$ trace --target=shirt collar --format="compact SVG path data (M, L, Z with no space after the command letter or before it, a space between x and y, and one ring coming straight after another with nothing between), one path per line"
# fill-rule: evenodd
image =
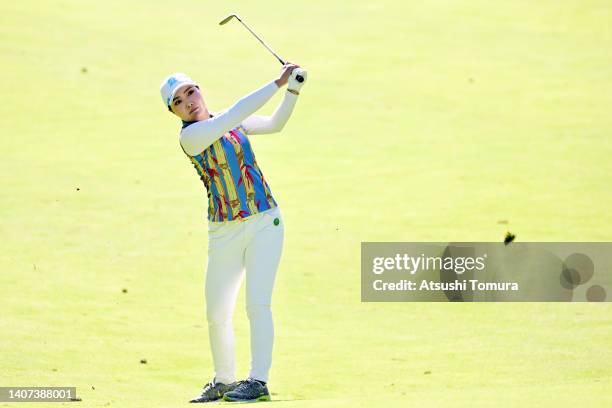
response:
M182 129L183 129L199 121L186 121L182 120ZM209 118L215 117L214 116L213 114L209 112Z

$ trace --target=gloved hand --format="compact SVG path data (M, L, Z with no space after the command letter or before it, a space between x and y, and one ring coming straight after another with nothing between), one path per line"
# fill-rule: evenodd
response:
M292 71L292 72L288 80L288 90L292 90L300 92L299 91L300 89L306 81L307 79L307 71L301 68L297 68ZM299 82L296 78L298 75L302 77L303 78L303 82Z

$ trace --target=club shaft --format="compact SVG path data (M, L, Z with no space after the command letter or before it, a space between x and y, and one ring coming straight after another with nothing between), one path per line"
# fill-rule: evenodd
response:
M241 24L263 45L278 59L280 63L284 65L285 61L279 56L253 31L243 22L240 18L236 17Z

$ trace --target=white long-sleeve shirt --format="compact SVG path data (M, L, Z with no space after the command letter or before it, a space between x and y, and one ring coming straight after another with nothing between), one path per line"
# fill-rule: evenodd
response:
M185 124L180 133L180 143L187 154L194 156L199 154L228 131L241 125L248 134L262 134L278 132L282 129L288 120L293 110L298 96L286 90L283 100L271 116L252 115L259 109L272 97L279 88L274 80L242 98L231 107L209 119Z

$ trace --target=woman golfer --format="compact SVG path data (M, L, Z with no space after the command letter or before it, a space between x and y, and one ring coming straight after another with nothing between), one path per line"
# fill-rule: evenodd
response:
M213 114L207 108L198 85L185 74L176 73L166 78L161 86L161 95L167 108L182 120L179 144L194 166L207 191L208 203L208 228L209 242L205 292L210 343L215 371L213 380L204 386L203 393L189 402L195 403L214 401L221 398L230 401L270 400L270 395L266 385L271 364L274 332L271 310L271 298L277 268L281 257L284 235L284 222L278 205L256 159L247 135L273 133L281 130L292 113L307 73L297 65L288 63L284 65L279 77L244 97L227 110ZM250 325L251 347L251 367L248 379L236 382L232 317L239 288L246 273L246 306ZM286 83L288 87L281 103L271 116L252 115L259 109ZM304 78L303 83L295 80L298 74Z

